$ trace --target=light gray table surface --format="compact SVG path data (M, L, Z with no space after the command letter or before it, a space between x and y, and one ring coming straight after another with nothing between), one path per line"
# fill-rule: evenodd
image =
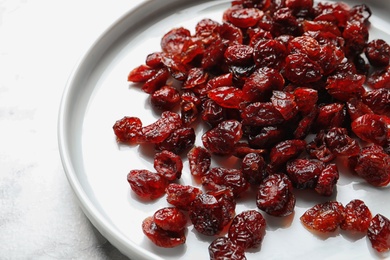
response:
M76 0L0 0L0 259L127 259L96 230L83 213L65 175L61 162L57 140L57 119L61 97L69 75L79 59L99 36L113 23L142 0L103 0L99 1L87 0L80 1Z

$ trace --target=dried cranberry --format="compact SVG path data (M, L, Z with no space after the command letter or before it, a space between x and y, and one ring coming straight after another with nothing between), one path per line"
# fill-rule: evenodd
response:
M214 167L209 170L201 179L203 186L208 190L218 190L226 188L230 188L236 197L248 189L248 183L243 176L242 171L237 169L233 169L221 167Z
M261 129L258 133L257 131L249 136L249 143L252 147L261 148L271 148L278 143L282 141L283 141L286 136L286 131L280 126L268 126L261 128Z
M284 118L271 102L256 102L250 104L244 108L241 114L242 120L243 125L256 126L267 126L276 125L280 124L284 122Z
M262 214L257 211L253 210L249 210L240 213L234 218L228 232L228 238L236 244L244 249L255 248L259 247L265 235L266 222Z
M192 68L188 71L188 75L182 87L184 89L190 89L203 84L207 84L206 83L208 79L208 75L203 69L199 68Z
M174 130L182 126L180 116L176 113L168 111L164 111L158 120L151 124L146 126L141 129L141 141L149 143L159 143L166 139Z
M284 63L284 60L287 54L286 48L283 43L275 39L264 39L258 41L254 47L254 60L258 68L267 67L276 69L280 69Z
M197 147L194 147L189 151L187 155L191 174L194 176L202 178L208 171L210 167L211 163L211 156L209 152L204 148L199 146L195 146Z
M205 194L199 194L192 202L190 206L189 215L190 219L193 224L195 229L200 233L204 235L211 236L219 234L223 228L223 214L222 207L215 197L211 195Z
M355 172L361 177L365 179L369 184L376 186L386 186L390 181L390 156L384 152L383 148L377 145L373 145L368 147L363 148L357 158L356 164L354 168Z
M286 167L287 173L295 187L302 189L307 188L314 188L317 183L318 176L321 174L325 167L323 162L312 159L296 159L288 162Z
M345 105L341 103L331 103L333 104L323 105L319 106L319 108L317 118L315 124L316 129L328 129L334 127L342 127L345 122L346 116L346 112Z
M155 173L151 172L147 170L131 170L127 176L127 180L133 192L142 198L151 200L159 198L165 194L165 190L168 184L167 180L159 175Z
M143 221L142 226L143 233L156 245L160 247L167 248L171 248L179 246L185 243L186 241L184 230L179 231L179 232L165 230L157 226L153 219L153 217L148 217Z
M161 152L156 154L154 158L154 167L158 174L165 178L169 181L173 181L177 179L180 179L182 172L183 164L181 158L177 155L172 152L165 150Z
M224 108L223 108L214 101L210 99L208 99L202 103L202 108L201 117L203 121L207 123L211 126L214 127L225 119L225 112Z
M167 196L167 202L182 210L189 210L191 204L199 194L203 194L201 190L195 187L187 185L183 185L174 183L172 183L167 186L166 190Z
M140 137L140 133L142 128L142 124L141 120L137 117L124 117L121 119L116 121L114 125L113 124L113 129L118 141L123 142L127 142L134 143L138 142L138 141Z
M348 129L335 127L328 130L324 138L326 145L334 155L339 156L339 155L344 156L353 156L359 154L360 150L360 148L356 140L352 139L348 134L347 130Z
M165 139L161 142L155 144L155 149L158 151L167 150L177 154L179 154L189 148L193 146L195 141L195 131L193 128L187 127L183 127L175 130Z
M180 100L180 95L178 91L175 88L171 86L163 86L163 87L151 94L151 104L158 109L159 109L163 111L170 110L172 109L179 104Z
M357 199L350 201L345 207L345 217L343 222L341 223L340 228L344 230L352 231L357 232L367 232L372 216L371 212L364 202L358 199Z
M372 114L374 113L372 109L364 103L363 102L360 98L353 98L349 99L347 103L346 103L349 116L352 121L363 115L368 114Z
M178 208L174 207L166 207L158 210L154 213L153 218L154 223L160 228L167 231L179 232L183 230L185 227L187 223L187 219L185 214L181 212Z
M295 83L309 83L317 81L321 79L323 73L322 69L318 63L310 59L307 55L300 53L292 54L287 56L285 62L286 62L285 67L284 76L289 80Z
M211 260L231 259L232 260L246 260L245 254L245 250L240 246L239 246L235 243L232 242L229 238L225 237L218 237L210 244L208 248L210 259Z
M227 108L239 108L240 104L243 100L242 95L243 97L242 90L240 89L235 87L229 86L223 86L225 87L220 87L213 89L208 92L208 97L222 107Z
M341 101L347 101L351 98L358 97L362 96L365 92L363 85L365 81L366 77L362 75L356 74L340 74L342 75L331 76L327 78L326 89L330 95L337 99Z
M250 184L254 185L258 185L265 178L266 174L265 170L266 166L266 163L263 157L257 153L249 153L243 158L242 162L241 169L243 176Z
M298 114L298 107L295 101L295 97L293 94L281 91L273 91L273 94L271 98L271 101L273 105L280 113L286 121L290 120L291 119Z
M253 59L253 48L247 45L237 44L238 45L233 45L228 47L224 54L225 59L228 64L233 65L247 65L252 63Z
M384 88L380 89L376 89L369 91L368 91L363 95L362 99L365 105L366 104L373 111L378 114L383 115L390 117L390 89L387 89Z
M330 164L325 166L325 167L318 176L317 182L314 188L317 193L323 196L330 196L332 195L337 182L339 178L339 174L338 169L336 164Z
M128 76L128 81L135 82L145 82L156 74L158 70L156 69L154 69L146 65L141 65L131 70Z
M228 19L232 24L240 28L247 28L256 25L257 23L261 18L263 14L263 12L256 8L241 8L243 9L238 9L232 10Z
M326 131L322 130L317 133L317 134L313 141L312 141L307 145L306 149L309 154L312 158L315 158L323 162L329 162L333 160L336 156L332 153L330 149L327 145L325 141L325 137Z
M190 31L185 28L181 27L180 28L176 28L171 30L164 35L161 40L161 47L164 52L169 53L177 54L181 53L182 48L184 43L191 35Z
M235 120L227 120L220 123L215 127L203 134L202 139L203 144L206 149L213 153L221 155L226 155L232 153L234 149L234 145L241 139L242 135L242 128L241 123Z
M376 251L381 252L385 252L390 250L390 220L382 215L381 214L377 214L371 219L367 234L372 246Z
M366 114L354 120L351 125L352 130L358 137L364 141L374 143L383 146L386 142L389 130L388 125L382 116L373 114Z
M295 202L296 200L294 195L292 192L293 187L291 181L286 175L282 174L271 174L260 184L257 192L256 203L257 207L262 210L271 215L276 216L286 216L291 214L294 210Z
M368 43L365 50L365 54L371 65L377 67L384 67L389 65L390 57L390 46L384 40L380 39L375 39Z
M321 203L314 206L305 212L300 218L303 225L310 230L317 231L325 233L326 232L334 232L344 220L345 214L343 205L341 203L334 201L329 202Z
M314 109L316 104L318 100L318 91L311 88L300 87L295 89L293 93L295 97L295 101L297 105L299 111L304 114L309 114Z
M236 201L234 195L234 194L231 189L227 188L225 189L221 189L214 191L208 191L207 194L214 196L218 201L222 208L222 225L225 226L231 222L231 221L235 216Z
M386 88L390 88L390 65L384 69L375 71L368 76L367 82L368 86L374 89Z
M279 143L272 148L270 152L270 164L274 169L278 169L284 166L288 161L297 157L305 150L306 142L303 140L293 139L295 140L289 140L283 141Z
M165 85L166 85L167 80L169 77L169 73L167 69L166 68L162 68L158 70L156 74L155 74L150 78L143 84L142 89L143 91L149 94L151 94L159 89Z

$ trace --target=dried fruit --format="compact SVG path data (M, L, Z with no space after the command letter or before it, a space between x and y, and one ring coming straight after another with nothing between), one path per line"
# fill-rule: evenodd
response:
M321 203L314 206L305 212L300 218L303 225L310 230L321 232L323 233L328 232L334 232L344 220L345 214L343 205L341 203L334 201L329 202Z
M231 241L229 238L225 237L218 237L210 244L208 248L210 259L211 260L231 259L232 260L246 260L245 253L244 249Z
M147 170L131 170L127 176L127 180L133 192L137 194L140 198L149 199L153 200L158 198L165 194L165 188L167 187L168 183L166 179L155 173L151 172Z
M367 234L372 246L376 251L381 252L385 252L390 250L390 220L382 215L381 214L377 214L371 219Z

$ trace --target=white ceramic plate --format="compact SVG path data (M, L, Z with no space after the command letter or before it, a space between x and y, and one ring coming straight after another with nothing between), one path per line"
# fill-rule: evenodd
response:
M195 25L201 18L211 18L221 22L222 11L230 5L228 0L209 1L183 0L150 0L135 8L111 26L96 42L81 60L71 77L65 90L59 114L59 143L62 160L69 181L79 199L84 212L103 235L122 252L133 259L208 259L208 245L214 238L200 235L189 225L186 245L172 249L165 249L154 246L142 233L141 223L144 218L151 215L158 209L168 205L164 197L154 202L145 203L139 201L131 191L126 180L127 173L132 169L146 169L153 170L152 154L147 147L118 145L111 128L115 121L125 116L139 116L145 125L153 122L158 117L150 108L148 95L127 83L127 76L130 70L144 62L147 54L160 50L159 44L162 35L172 28L183 26L193 31ZM264 215L267 219L267 232L261 248L247 253L247 259L318 259L365 259L387 257L372 251L369 240L364 236L338 232L323 236L316 235L308 231L301 225L299 218L307 209L315 204L327 200L311 193L299 193L294 215L286 218L275 218ZM374 214L380 213L390 218L390 188L376 189L349 174L341 174L336 194L333 198L345 204L356 198L364 200ZM390 2L377 0L368 3L373 11L370 39L383 38L390 43ZM256 209L254 201L239 202L237 213L249 208ZM182 183L193 184L188 168L189 163L185 162ZM352 5L362 2L347 2Z

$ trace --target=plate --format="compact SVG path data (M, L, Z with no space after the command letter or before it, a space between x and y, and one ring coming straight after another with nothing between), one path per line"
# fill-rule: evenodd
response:
M133 259L209 259L207 246L214 238L200 235L189 225L186 244L173 249L165 249L154 246L143 234L141 228L142 220L160 208L168 205L164 197L156 201L146 203L139 200L131 191L126 179L127 173L132 169L143 169L154 170L152 162L153 154L150 147L121 145L116 142L112 129L114 122L124 116L139 116L145 125L154 122L159 116L150 109L148 95L127 82L127 76L130 70L144 62L147 54L160 50L160 40L163 34L175 27L183 26L193 31L196 23L203 18L210 18L221 22L222 13L229 5L229 0L206 1L192 0L149 0L131 10L111 26L94 44L79 62L69 80L64 92L59 114L58 133L60 153L67 177L86 215L101 233L124 254ZM301 225L299 218L307 209L317 203L328 199L311 194L298 193L295 214L286 218L277 218L264 215L267 220L266 234L260 249L252 250L247 253L247 259L287 259L291 258L310 259L314 258L331 259L356 259L381 258L390 256L376 253L365 236L348 234L341 231L324 236L316 235L308 231ZM371 187L355 176L341 173L336 195L329 199L335 199L345 204L354 199L363 199L374 214L380 213L390 218L390 191L388 187L380 189ZM390 2L377 0L369 3L373 13L371 20L370 39L382 38L390 43ZM247 209L256 209L255 201L238 202L237 213ZM193 185L188 168L188 162L184 161L182 183ZM362 2L346 2L352 5ZM196 128L199 134L204 129ZM200 145L198 133L197 141Z

